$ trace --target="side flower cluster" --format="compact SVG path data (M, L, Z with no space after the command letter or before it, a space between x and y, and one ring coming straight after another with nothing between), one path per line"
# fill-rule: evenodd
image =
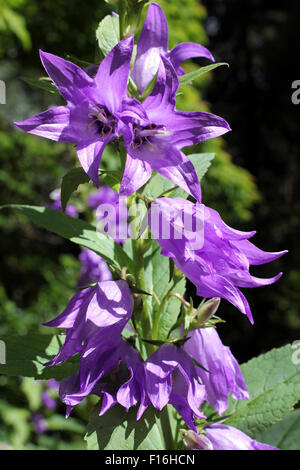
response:
M114 405L118 403L127 409L139 403L137 414L138 420L150 404L160 411L168 404L172 404L190 428L197 432L195 418L206 419L200 408L204 401L208 401L220 415L226 410L229 392L237 399L249 399L246 385L237 362L228 348L223 346L215 328L205 328L193 331L183 347L169 343L164 344L144 361L138 351L121 335L131 318L133 310L133 300L131 292L126 282L107 280L76 293L62 314L45 325L66 330L66 338L63 346L55 358L47 364L53 366L79 353L80 357L80 369L73 375L61 381L59 392L61 400L67 405L67 414L86 396L92 393L103 397L101 415ZM200 362L204 369L197 366Z

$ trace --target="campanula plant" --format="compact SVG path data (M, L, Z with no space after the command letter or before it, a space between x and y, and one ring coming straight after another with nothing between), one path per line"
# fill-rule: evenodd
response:
M201 110L183 111L176 108L177 95L197 77L223 64L215 63L213 55L202 45L190 42L179 44L169 51L167 20L159 4L136 0L107 1L115 10L100 23L97 33L103 61L85 69L51 53L40 51L40 57L45 70L66 103L14 124L20 129L44 138L75 145L79 164L68 172L62 183L60 199L45 207L14 205L15 209L48 230L81 245L81 270L74 294L63 312L55 312L46 324L53 347L40 352L36 378L58 379L60 400L66 405L66 419L87 396L94 395L100 400L92 412L85 439L89 448L148 449L153 441L158 449L176 449L213 450L226 449L269 450L277 448L264 441L263 432L285 416L300 399L300 384L290 383L296 375L296 364L282 365L290 349L289 345L240 366L229 347L224 345L218 333L218 324L227 320L222 314L223 298L253 321L264 312L252 311L242 290L269 285L277 281L282 273L264 280L249 273L252 266L274 261L287 252L264 252L249 240L256 232L245 232L229 227L218 212L203 203L200 182L209 159L207 154L189 154L188 147L225 134L232 129L223 118ZM67 200L80 183L93 188L84 205L94 214L88 223ZM196 57L207 60L210 64L187 75L182 67L183 61ZM185 295L185 279L194 284L202 300L198 308ZM119 161L118 170L108 171L102 165L108 147ZM264 374L277 368L284 371L271 380ZM139 436L138 445L133 436L125 430L134 429ZM263 372L263 379L254 381L255 370ZM148 8L144 24L140 24L143 8ZM285 373L285 396L279 381ZM0 372L9 374L9 362ZM277 395L270 399L270 389ZM279 410L275 402L283 403Z

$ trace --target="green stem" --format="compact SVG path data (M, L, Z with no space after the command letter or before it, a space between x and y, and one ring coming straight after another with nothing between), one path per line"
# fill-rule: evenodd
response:
M126 7L124 6L124 2L125 1L121 0L119 2L119 23L120 37L121 41L124 37L124 29L125 23Z
M174 448L174 444L172 436L172 431L170 423L169 414L167 406L166 406L161 410L160 415L160 420L163 434L165 442L166 450L173 450Z
M156 314L154 323L153 328L153 339L158 339L158 334L159 322L161 314L170 296L172 291L179 281L174 281L173 284L163 299Z
M136 287L141 290L146 291L146 287L144 265L144 261L143 244L143 240L141 239L136 240L132 239L133 256L135 269L135 275ZM143 336L147 339L151 339L151 324L149 311L147 301L146 295L142 295L143 305L143 309L141 321L141 324Z

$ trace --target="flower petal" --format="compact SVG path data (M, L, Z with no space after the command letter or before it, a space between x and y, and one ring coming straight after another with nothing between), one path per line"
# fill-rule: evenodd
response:
M59 91L66 101L74 104L78 104L87 97L88 89L93 85L93 81L81 68L74 64L53 54L40 51L41 60L45 69Z
M246 256L250 264L255 265L259 265L267 263L272 261L289 252L286 250L279 252L266 252L260 249L253 244L247 240L242 240L237 243L232 241L232 244L236 245L240 249L241 249Z
M152 172L151 166L149 162L136 158L128 153L120 189L120 195L126 197L130 196L132 194L144 185L151 178Z
M208 49L201 45L196 43L190 42L185 42L177 45L168 53L168 58L172 64L177 73L180 66L182 62L188 59L199 57L203 57L208 59L214 62L214 58Z
M257 441L252 438L241 431L233 427L221 424L212 424L204 429L207 437L213 446L213 450L279 450L276 448L271 446Z
M67 106L57 106L59 107L52 108L39 114L33 116L21 122L15 122L14 124L21 129L26 132L56 141L72 143L77 142L78 136L70 124L70 108Z
M161 57L156 83L154 88L150 95L144 100L143 105L151 121L159 124L158 120L164 119L165 114L169 111L173 111L176 103L176 94L179 84L177 76L174 69L169 60L164 57ZM167 123L163 122L163 126Z
M139 90L140 94L143 93L157 72L160 61L160 53L167 53L168 47L168 27L166 18L163 11L159 5L155 3L150 3L144 25L141 32L137 47L137 54L131 75Z
M227 121L220 117L211 113L206 112L172 111L170 109L165 112L164 116L160 115L156 110L147 111L150 119L157 124L163 124L172 134L172 140L174 145L180 148L196 144L205 141L209 139L218 137L230 131L231 129Z
M82 141L78 144L76 149L79 160L84 170L88 175L96 186L99 187L99 167L102 155L105 147L115 136L113 133L112 135L103 141L98 140L96 141Z
M127 85L131 58L134 42L133 36L128 36L117 44L102 61L95 76L96 90L96 95L93 100L99 99L95 104L104 104L108 109L112 113L120 111L123 99L127 96Z
M156 145L158 138L156 137L152 139L153 143L153 147L149 146L148 151L144 150L141 152L140 157L144 162L148 162L151 166L152 170L156 171L173 182L174 184L180 187L189 194L191 194L197 201L201 201L201 190L199 180L197 174L193 165L187 156L174 147L160 144Z
M235 399L249 399L247 388L238 364L231 352L229 348L223 345L215 328L200 328L189 333L190 339L184 344L184 350L209 372L197 367L197 372L205 387L207 395L207 400L220 416L228 408L228 394L231 393Z

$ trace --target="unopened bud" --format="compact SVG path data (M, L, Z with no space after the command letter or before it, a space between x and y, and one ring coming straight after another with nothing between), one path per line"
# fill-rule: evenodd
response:
M197 310L194 310L193 315L193 319L191 323L192 328L190 329L195 329L200 327L202 323L203 324L206 323L217 311L219 307L221 299L216 297L210 299L202 304Z
M190 430L185 430L181 429L180 431L185 447L189 450L213 450L213 448L212 444L208 438L203 434L198 435L194 431Z
M173 280L176 285L180 280L184 278L184 276L182 272L179 269L174 262L175 261L171 258L169 258L169 267L170 277L169 281Z

